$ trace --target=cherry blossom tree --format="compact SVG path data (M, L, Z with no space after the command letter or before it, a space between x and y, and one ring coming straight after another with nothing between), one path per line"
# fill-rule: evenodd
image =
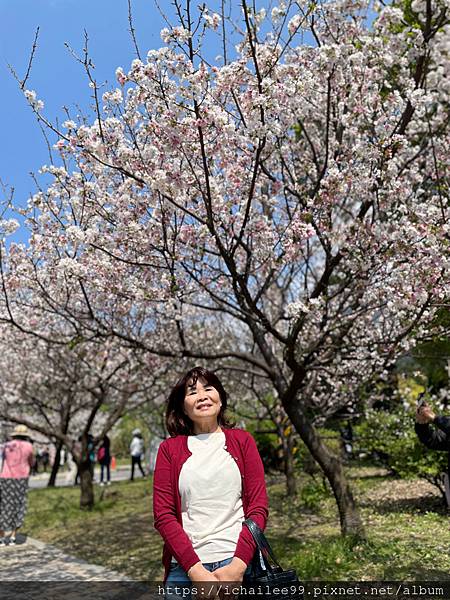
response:
M362 533L363 526L341 463L322 440L316 426L355 401L371 382L385 378L393 361L431 333L434 313L445 302L449 269L448 195L450 27L444 0L395 1L389 5L358 0L317 3L280 0L269 14L242 0L239 22L188 1L174 0L179 22L161 31L164 47L134 61L129 70L117 69L118 88L101 95L90 61L84 60L98 113L90 126L84 119L69 118L60 131L46 119L44 105L33 91L24 92L39 121L58 133L62 165L43 168L54 181L31 198L26 214L31 234L29 246L10 245L6 286L22 288L24 278L38 282L43 305L57 301L60 313L99 340L114 339L149 356L178 361L195 358L242 369L265 381L331 483L344 533ZM216 30L222 32L223 56L212 62L202 52L202 39ZM5 321L16 319L6 311Z
M160 386L165 377L162 369L149 370L132 349L126 349L115 339L97 341L93 340L84 340L79 336L66 341L58 337L55 328L51 329L47 319L46 326L47 340L34 333L21 331L19 327L6 324L1 325L1 343L0 418L11 423L21 423L55 443L57 449L55 460L59 465L59 452L64 445L72 454L80 475L80 507L90 509L94 502L88 443L88 436L92 436L94 448L126 412L157 400L161 392ZM61 322L53 315L52 326L58 325L61 334ZM18 319L20 314L16 306Z

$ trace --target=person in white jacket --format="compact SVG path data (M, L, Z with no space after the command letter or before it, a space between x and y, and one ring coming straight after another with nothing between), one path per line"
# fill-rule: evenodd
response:
M139 467L143 478L145 475L141 462L142 457L144 453L144 443L140 429L135 429L132 433L133 437L130 444L131 466L131 476L130 478L133 482L134 478L135 465Z

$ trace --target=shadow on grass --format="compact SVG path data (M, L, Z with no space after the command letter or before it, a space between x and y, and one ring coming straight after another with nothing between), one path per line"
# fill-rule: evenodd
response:
M348 473L347 478L351 480L361 480L365 481L366 480L383 481L387 478L393 475L386 470L381 467L378 471L363 473L356 472L354 473Z
M159 536L152 527L152 519L150 513L137 516L129 516L123 515L112 518L101 518L89 523L90 535L87 538L81 528L74 528L65 534L60 535L57 545L70 553L96 564L102 564L137 580L156 580L162 577L161 553L162 545Z
M417 513L422 514L428 512L433 512L443 516L449 513L444 505L443 500L437 497L429 496L412 498L390 498L373 500L371 499L361 500L358 504L362 507L370 507L372 511L382 515L393 513Z
M448 527L441 515L446 515L439 498L427 495L420 489L413 490L419 496L412 499L401 497L406 490L402 488L398 490L390 483L373 492L366 490L359 503L369 515L379 514L367 532L373 539L367 542L350 543L339 536L339 522L334 501L331 497L325 498L315 514L306 511L301 494L303 480L299 480L299 494L293 498L286 498L283 478L279 476L270 488L270 518L267 531L267 536L283 568L295 568L300 579L329 581L371 579L448 580L450 576L445 568L448 555L441 549ZM59 493L34 493L27 518L31 536L41 538L91 562L101 564L138 580L159 580L162 576L161 556L162 540L153 528L151 512L151 487L148 482L120 482L102 492L95 508L89 513L81 513L77 507L79 495L70 490ZM439 514L424 523L433 530L427 537L434 549L433 561L420 560L428 551L419 535L411 539L409 525L419 514L428 511ZM359 474L369 488L382 477L368 470ZM394 521L399 521L400 532L392 531L392 520L384 518L394 512Z

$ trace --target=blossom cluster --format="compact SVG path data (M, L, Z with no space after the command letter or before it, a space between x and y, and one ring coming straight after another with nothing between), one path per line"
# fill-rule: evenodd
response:
M270 16L278 24L286 17L286 46L273 31L255 38L267 16L262 11L250 15L254 27L241 38L235 59L219 67L189 52L194 33L181 25L161 30L164 48L150 51L145 60L134 60L128 71L116 69L119 88L103 94L105 116L89 125L68 121L61 153L72 158L74 169L47 168L54 181L30 200L28 222L31 233L29 248L11 247L8 286L19 296L35 282L34 299L42 294L40 311L57 304L68 320L88 326L91 334L113 337L171 359L188 356L240 358L264 377L270 377L280 397L295 368L304 375L295 392L323 418L356 401L362 385L384 374L397 358L409 351L417 339L433 332L435 311L448 295L450 266L448 185L445 178L450 158L448 118L449 27L438 27L442 7L438 1L431 19L422 20L421 3L414 2L417 23L403 19L402 5L380 6L373 26L369 23L367 1L338 0L292 14L293 3L279 2ZM316 44L298 43L295 33L308 30ZM221 19L205 10L202 19L215 29ZM29 101L38 108L36 97L29 92Z

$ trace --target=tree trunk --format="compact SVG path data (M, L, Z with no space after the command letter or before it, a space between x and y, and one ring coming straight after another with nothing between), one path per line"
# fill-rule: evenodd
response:
M300 407L296 404L287 403L285 409L298 433L308 448L314 458L320 466L331 485L337 504L340 518L341 530L343 535L362 537L364 536L364 527L352 493L344 472L341 460L336 456L332 454L322 441L316 430L308 421Z
M283 432L281 436L283 452L284 470L286 481L286 492L288 497L296 496L297 488L295 475L293 451L293 441L292 432L285 433Z
M72 445L71 450L73 458L77 466L78 474L80 485L80 508L84 510L91 510L94 505L93 474L92 466L89 455L88 440L89 435L87 433L83 433L83 435Z
M48 487L54 487L56 484L56 480L58 472L59 472L61 451L64 445L63 441L58 441L56 445L56 452L54 460L52 467L50 478L48 483ZM70 417L70 411L66 410L65 404L62 404L61 408L62 412L61 417L61 431L65 434L67 434L69 425Z
M292 431L293 429L292 425L289 421L288 417L280 405L277 409L271 416L276 428L278 437L281 443L281 448L283 465L283 469L286 479L286 495L291 497L296 495L297 490L294 466L293 452L294 440Z
M54 487L56 484L56 480L57 476L60 466L60 462L61 450L63 446L63 442L59 440L56 446L56 451L53 463L49 480L47 486L50 487Z
M80 484L80 508L84 510L91 510L94 505L94 493L92 481L92 476L91 472L90 461L85 459L80 462L79 468Z

